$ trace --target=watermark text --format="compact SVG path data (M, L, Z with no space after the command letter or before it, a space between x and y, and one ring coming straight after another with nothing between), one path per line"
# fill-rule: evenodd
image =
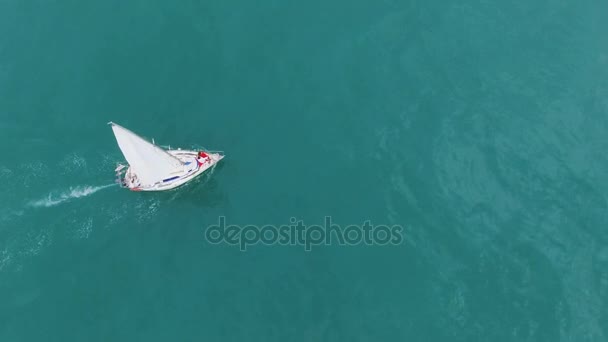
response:
M322 225L306 225L303 221L292 217L289 224L279 225L242 225L228 224L225 216L220 216L217 224L207 227L205 234L207 241L213 244L225 243L239 247L241 251L246 251L249 246L260 244L268 245L303 246L306 251L311 251L314 246L329 245L351 246L360 245L378 246L397 245L403 243L403 227L399 225L373 225L369 219L360 225L350 225L343 227L332 222L331 216L326 216Z

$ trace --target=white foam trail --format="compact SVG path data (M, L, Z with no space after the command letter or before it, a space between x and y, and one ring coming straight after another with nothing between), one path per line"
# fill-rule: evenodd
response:
M49 207L58 205L69 200L88 196L100 190L116 185L117 184L109 184L102 186L89 186L70 188L70 190L61 194L58 196L53 196L53 194L49 194L47 197L36 201L30 202L30 205L34 207Z
M11 255L7 249L6 249L1 252L0 253L0 271L6 267L11 263Z

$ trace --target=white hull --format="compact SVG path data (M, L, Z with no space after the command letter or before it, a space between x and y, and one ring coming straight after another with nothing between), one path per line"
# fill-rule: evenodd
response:
M163 180L150 185L140 184L136 177L131 176L131 168L129 167L121 180L123 185L133 191L162 191L176 188L192 180L217 164L225 156L219 153L207 153L208 159L199 166L197 162L197 151L187 150L168 150L167 152L182 161L185 165L182 172L170 174Z

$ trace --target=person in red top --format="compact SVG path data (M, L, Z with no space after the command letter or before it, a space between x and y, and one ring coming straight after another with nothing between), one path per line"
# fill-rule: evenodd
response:
M199 150L197 158L197 162L199 167L208 159L208 155L204 152Z

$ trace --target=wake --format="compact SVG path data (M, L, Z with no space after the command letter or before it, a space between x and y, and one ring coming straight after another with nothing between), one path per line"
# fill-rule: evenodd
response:
M51 193L45 198L35 201L30 202L29 205L33 207L50 207L55 206L70 200L85 197L93 194L103 189L113 186L118 184L111 184L100 186L87 186L71 188L67 191L55 196Z

